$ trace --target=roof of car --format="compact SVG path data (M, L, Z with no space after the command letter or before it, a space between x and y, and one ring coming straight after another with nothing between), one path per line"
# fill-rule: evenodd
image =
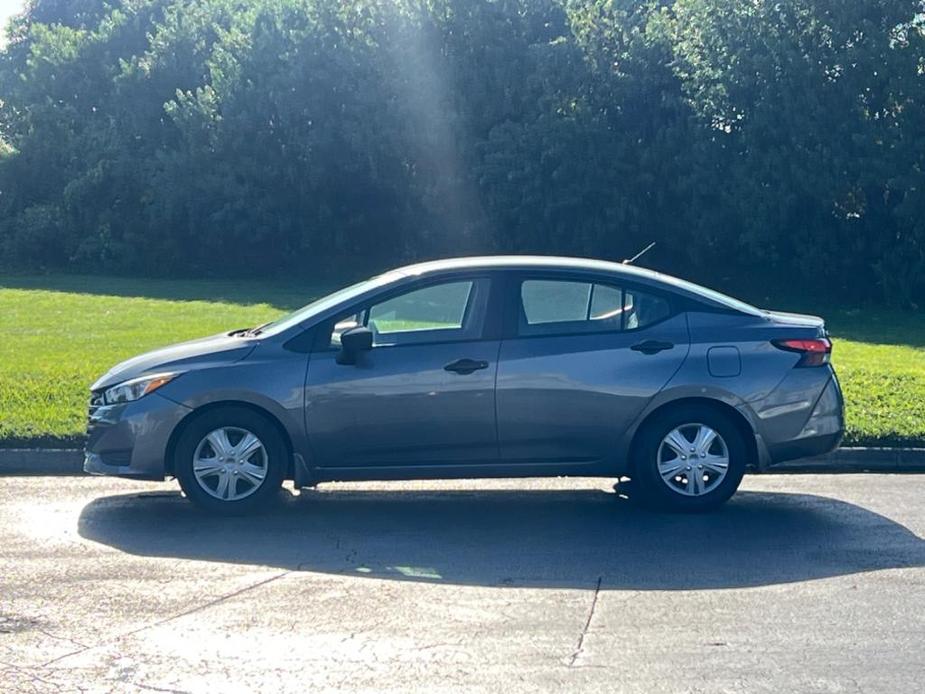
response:
M552 256L518 255L498 255L449 258L423 262L399 268L395 271L407 275L418 275L451 270L460 270L490 268L538 268L586 270L604 272L619 272L658 279L663 281L673 279L669 276L650 270L616 262L587 258Z

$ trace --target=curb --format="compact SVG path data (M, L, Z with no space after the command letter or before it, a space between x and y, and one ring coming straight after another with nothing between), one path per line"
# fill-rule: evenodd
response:
M72 475L83 475L83 465L84 457L82 449L44 448L31 449L23 448L12 448L8 449L0 449L0 476L25 475L53 475L57 476Z
M771 474L856 473L916 473L925 472L925 448L852 447L838 449L822 456L789 461L771 467L767 472Z
M790 474L905 473L925 473L925 448L903 448L857 447L839 449L826 455L781 463L770 468L763 474ZM33 449L23 448L0 449L0 476L25 475L47 475L56 476L83 475L84 456L82 449L44 448Z

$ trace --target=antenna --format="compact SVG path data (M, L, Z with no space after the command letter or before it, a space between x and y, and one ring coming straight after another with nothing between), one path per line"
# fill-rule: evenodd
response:
M631 258L622 260L622 264L630 265L632 264L656 245L656 242L652 242Z

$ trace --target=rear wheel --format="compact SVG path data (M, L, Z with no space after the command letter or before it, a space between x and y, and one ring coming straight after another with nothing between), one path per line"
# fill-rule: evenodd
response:
M634 480L645 501L659 508L682 511L701 511L716 508L732 496L741 482L747 462L747 447L739 430L727 416L711 408L695 407L680 407L658 415L643 427L635 452L635 471Z
M175 449L174 469L181 487L188 498L197 505L209 511L232 514L251 512L265 506L277 495L287 468L287 449L276 427L265 417L247 408L229 406L207 411L186 425L181 433Z

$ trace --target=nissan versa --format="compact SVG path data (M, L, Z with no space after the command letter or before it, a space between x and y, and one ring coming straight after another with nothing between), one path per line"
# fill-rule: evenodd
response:
M831 345L821 318L762 310L688 282L625 264L553 257L485 257L429 262L394 270L336 292L272 323L172 346L136 357L113 368L92 386L85 471L152 480L174 475L190 500L213 511L244 512L271 501L286 478L301 487L325 481L479 477L576 476L631 477L633 493L664 509L701 510L718 506L735 492L747 467L763 468L781 461L831 451L843 433L843 400L830 360Z

